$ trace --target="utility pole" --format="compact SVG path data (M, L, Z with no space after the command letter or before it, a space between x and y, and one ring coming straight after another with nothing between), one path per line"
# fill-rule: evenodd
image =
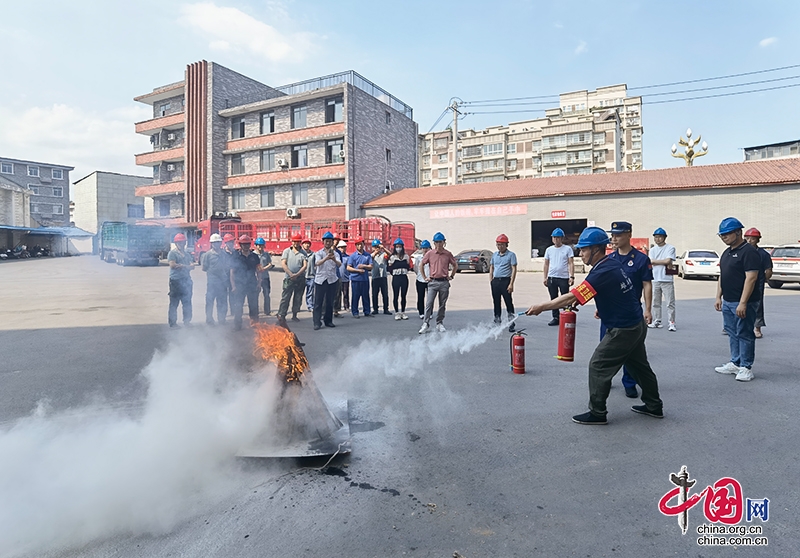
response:
M458 103L461 99L454 98L450 107L453 112L453 122L452 126L453 138L453 160L452 164L453 178L452 184L458 184L458 168L459 164L458 155L458 126L457 122L459 114L458 107Z

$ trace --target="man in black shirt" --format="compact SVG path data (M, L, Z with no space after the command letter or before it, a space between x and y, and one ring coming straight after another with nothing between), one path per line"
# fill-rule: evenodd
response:
M764 310L764 299L765 283L770 280L773 272L773 267L770 253L758 246L761 239L761 234L759 230L753 227L747 230L744 235L745 240L750 244L757 249L762 263L762 269L759 275L756 288L759 290L760 296L754 332L756 338L763 338L761 328L765 327Z
M260 257L250 250L253 240L247 235L242 235L239 239L240 250L233 254L230 276L231 282L231 291L232 311L234 318L234 330L241 330L242 326L243 305L246 297L248 304L251 327L257 324L259 315L258 304L259 287L258 272Z
M719 228L719 236L728 247L723 253L720 259L720 274L715 305L716 311L722 311L725 330L729 337L730 351L730 362L714 369L720 374L736 374L737 381L749 381L753 379L752 367L755 356L755 344L754 325L761 294L757 286L757 281L762 269L762 262L757 250L743 239L742 231L743 225L737 218L729 217L722 221Z

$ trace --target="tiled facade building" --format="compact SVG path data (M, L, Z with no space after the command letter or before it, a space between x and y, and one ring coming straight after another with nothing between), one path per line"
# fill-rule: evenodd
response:
M69 166L0 157L0 176L6 181L28 190L30 194L29 215L33 225L52 226L69 226L69 197L70 191L69 172L74 168Z
M642 145L641 97L628 97L626 84L599 88L595 91L580 91L561 94L559 106L545 111L545 117L477 130L459 130L459 183L493 182L502 180L637 170L643 168ZM451 130L426 134L420 137L420 186L453 184L453 146Z
M800 140L785 142L749 147L744 147L744 161L752 161L766 159L772 159L795 158L800 157Z
M244 221L285 219L291 214L306 219L348 219L359 216L361 204L389 190L417 187L417 131L412 109L353 71L274 88L263 84L214 63L203 61L188 65L185 80L135 98L153 107L153 119L135 124L137 133L150 135L153 150L136 156L136 164L153 167L153 184L137 188L136 195L145 199L145 216L175 225L198 223L213 213L236 211Z

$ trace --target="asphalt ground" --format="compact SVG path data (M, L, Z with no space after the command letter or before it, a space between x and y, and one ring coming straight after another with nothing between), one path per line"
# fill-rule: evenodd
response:
M608 400L608 426L580 426L569 419L587 408L587 362L600 336L591 305L578 314L575 363L556 361L557 328L546 326L549 316L519 318L518 325L527 329L527 373L519 376L509 372L509 334L493 337L474 325L492 320L488 276L460 273L453 282L446 321L448 332L420 341L412 287L408 322L381 315L370 319L337 318L337 328L314 331L307 311L293 328L303 343L315 378L325 393L348 392L353 453L337 457L324 469L325 460L237 460L223 471L229 484L189 505L184 498L155 524L126 523L127 506L142 506L135 492L122 494L113 509L121 518L64 547L42 542L29 556L259 556L461 556L465 558L519 556L732 556L732 549L698 546L696 528L703 522L702 502L688 512L689 532L682 536L677 519L659 513L658 500L673 487L668 478L685 464L698 492L725 476L739 480L745 498L769 498L769 521L741 524L762 526L768 547L738 547L739 556L797 556L799 496L797 451L800 427L793 418L800 350L796 333L800 288L767 289L765 337L757 341L754 381L744 384L712 370L728 360L727 337L721 336L722 316L713 310L715 282L676 280L678 331L649 330L647 352L658 378L665 416L662 421L633 413L617 378ZM84 257L0 263L0 430L7 438L46 401L46 414L58 415L97 404L136 409L147 396L148 383L142 373L157 351L230 351L246 354L252 350L252 331L203 326L204 274L193 272L195 328L176 330L166 327L167 268L123 268ZM520 309L548 297L540 274L520 274L514 297ZM61 519L43 522L33 516L31 530L46 541ZM74 495L63 507L80 524L86 503ZM187 457L165 452L163 475ZM100 500L90 481L75 479L74 486L87 486L86 501ZM16 496L50 490L17 482ZM113 472L121 485L130 481L121 472ZM69 453L81 468L81 452ZM271 301L276 309L279 293L274 288ZM280 285L280 274L273 273L272 286ZM489 340L469 350L478 337ZM127 471L134 486L138 471ZM16 481L5 476L5 490Z

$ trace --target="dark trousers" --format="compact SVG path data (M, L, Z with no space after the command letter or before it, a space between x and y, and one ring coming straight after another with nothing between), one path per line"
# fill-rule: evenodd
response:
M393 302L394 311L404 313L406 309L407 299L407 295L409 284L408 275L393 275L392 278ZM398 308L398 298L401 304Z
M262 276L261 285L260 285L264 300L263 306L265 315L269 315L271 311L271 300L270 302L271 285L270 280L267 274L269 272L264 272L264 276Z
M371 278L372 286L372 302L373 310L376 314L378 311L378 296L380 291L382 298L384 312L389 312L388 282L386 277Z
M346 311L350 306L350 292L349 294L350 285L349 281L345 282L341 281L338 282L339 286L337 290L337 294L335 303L334 308L337 312L341 310Z
M657 379L647 359L645 344L647 326L643 319L639 324L629 328L609 328L597 347L589 361L589 409L594 415L605 417L607 413L606 402L611 386L612 379L624 364L628 369L634 381L640 385L642 392L641 399L650 411L662 411L662 402L659 396Z
M351 281L352 293L351 307L352 313L356 317L358 314L359 302L363 303L362 304L364 315L370 315L369 286L369 281Z
M501 318L501 300L505 302L507 313L509 317L513 317L515 312L512 297L512 293L508 292L508 286L510 285L511 277L494 277L491 282L491 290L494 306L494 318Z
M565 294L569 291L569 280L565 278L547 277L547 286L551 301L559 297L558 296ZM559 319L559 314L560 310L556 309L551 311L554 319Z
M284 278L283 283L283 287L278 314L278 318L285 318L288 312L290 301L292 302L292 312L294 317L298 313L301 307L303 299L303 294L306 287L305 276L299 276L294 279Z
M216 304L217 314L217 321L222 324L226 320L228 309L228 287L227 282L218 279L208 278L207 283L207 288L205 298L205 305L206 323L214 324L213 313L214 307Z
M627 389L633 388L637 385L636 382L629 372L627 366L623 366L622 385ZM601 320L600 329L600 336L601 342L608 331L604 323Z
M764 318L764 291L765 287L763 282L761 285L757 285L756 288L760 288L761 294L761 299L758 303L758 307L755 320L754 327L760 328L766 326Z
M169 298L168 321L169 325L175 325L177 322L177 309L179 304L181 304L184 324L191 324L192 316L192 294L193 284L191 279L185 280L181 280L169 279Z
M420 315L424 315L425 311L426 298L427 292L428 282L415 281L416 286L417 298L417 308Z
M313 320L314 326L321 325L323 319L326 326L333 324L333 304L336 292L338 281L331 283L314 284L314 295Z
M236 290L231 292L231 297L233 306L231 307L235 327L240 328L242 324L243 309L245 300L247 301L250 320L258 320L259 315L258 304L259 289L257 284L237 286Z

